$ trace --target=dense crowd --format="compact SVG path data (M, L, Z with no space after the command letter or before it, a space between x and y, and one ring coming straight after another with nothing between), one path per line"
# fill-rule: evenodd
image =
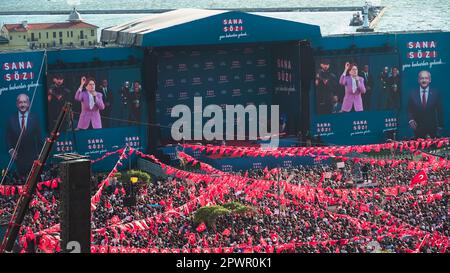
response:
M370 166L363 182L355 171L365 166L348 161L343 169L337 169L335 165L320 165L283 168L271 173L261 168L226 174L246 182L244 188L230 186L226 183L212 184L172 175L166 178L156 178L149 184L137 183L136 205L125 205L124 198L127 194L122 182L112 179L101 195L101 199L92 215L92 246L109 246L110 250L117 247L147 249L163 252L180 252L184 250L194 250L222 252L226 249L232 252L272 252L327 253L380 252L450 252L450 208L449 204L450 184L446 182L450 174L450 169L442 169L428 172L428 183L417 185L411 190L406 189L418 170L409 170L405 164L394 167ZM22 229L19 247L31 251L39 245L40 232L59 223L59 191L43 189L33 198ZM194 222L195 209L210 204L224 204L230 202L238 202L254 209L242 214L229 213L218 217L216 224L199 230L199 223ZM11 215L17 197L0 196L1 216ZM124 230L118 226L142 219L151 219L147 228L140 230ZM256 180L272 181L261 194L250 196L247 191ZM210 196L205 201L197 202L190 207L188 213L180 213L179 208L200 196ZM97 190L97 185L106 175L100 174L92 179L93 195ZM396 186L397 192L389 194ZM308 195L312 190L315 196ZM298 194L303 190L307 194ZM213 190L220 187L221 191Z

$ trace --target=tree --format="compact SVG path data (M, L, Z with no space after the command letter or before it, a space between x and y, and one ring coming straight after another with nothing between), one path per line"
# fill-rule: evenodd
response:
M194 219L194 224L199 224L203 222L210 228L216 229L216 221L218 217L222 215L237 214L241 215L249 212L252 213L256 211L254 208L246 206L240 203L236 202L232 202L222 205L205 206L200 208L195 212Z
M120 175L118 175L116 174L117 179L122 181L123 186L124 185L129 182L130 182L131 177L136 177L138 178L138 182L137 183L141 185L146 184L150 185L152 181L151 182L151 177L148 173L138 170L128 170L130 171L120 173Z
M195 213L194 218L194 222L195 224L199 224L203 221L207 226L208 227L213 228L215 231L216 227L216 222L217 218L221 215L226 215L230 213L230 210L227 209L219 205L216 205L212 206L205 206L198 209Z

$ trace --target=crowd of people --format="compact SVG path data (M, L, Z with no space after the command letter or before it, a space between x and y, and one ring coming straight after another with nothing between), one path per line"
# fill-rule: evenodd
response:
M334 165L302 166L278 169L275 173L262 168L225 174L220 179L227 177L243 182L244 186L237 187L225 182L217 184L178 175L156 178L149 184L138 184L136 205L125 204L126 188L120 181L111 181L102 193L100 202L92 213L92 230L91 241L97 252L100 246L108 246L110 252L119 248L146 249L150 252L277 252L316 253L417 252L450 252L450 208L449 204L450 184L447 180L450 175L450 169L445 168L429 172L427 182L415 186L413 190L406 189L418 170L409 170L405 163L394 168L383 166L371 166L364 183L356 183L354 170L362 168L361 164L347 161L344 168L339 169ZM17 251L41 251L40 239L44 231L59 223L59 190L42 189L33 199L24 222ZM242 214L230 213L218 217L216 225L200 229L193 216L200 206L237 202L254 209ZM12 213L17 197L0 196L1 215L6 217ZM119 226L142 219L150 219L146 228L134 230L123 229ZM272 181L265 189L252 196L249 190L256 181ZM98 174L92 181L93 194L98 190L97 185L106 175ZM186 212L179 210L186 204L191 204ZM202 196L208 196L199 202L191 203ZM203 174L188 172L192 176ZM399 189L394 194L391 189ZM368 184L372 187L360 187Z

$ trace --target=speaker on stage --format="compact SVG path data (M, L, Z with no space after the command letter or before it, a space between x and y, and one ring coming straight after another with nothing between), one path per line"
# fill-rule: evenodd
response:
M300 62L301 80L301 84L300 103L301 107L299 113L299 118L302 122L300 125L300 129L303 135L306 135L309 130L310 122L310 91L312 82L315 77L315 73L314 52L310 42L311 41L305 40L299 42L300 48Z
M61 252L67 252L90 253L91 213L90 187L91 181L91 163L89 159L85 158L70 160L59 163L60 175L61 180L60 187L61 198L60 215L61 235L60 242Z

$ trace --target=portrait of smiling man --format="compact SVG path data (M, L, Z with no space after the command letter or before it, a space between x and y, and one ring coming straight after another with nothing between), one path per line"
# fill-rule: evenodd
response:
M444 122L443 118L444 118L442 106L442 101L439 93L430 87L431 81L431 73L426 70L421 70L418 75L418 80L419 86L411 92L408 102L408 120L410 128L414 130L415 137L420 138L424 138L428 136L433 138L437 136L437 131L442 129Z

